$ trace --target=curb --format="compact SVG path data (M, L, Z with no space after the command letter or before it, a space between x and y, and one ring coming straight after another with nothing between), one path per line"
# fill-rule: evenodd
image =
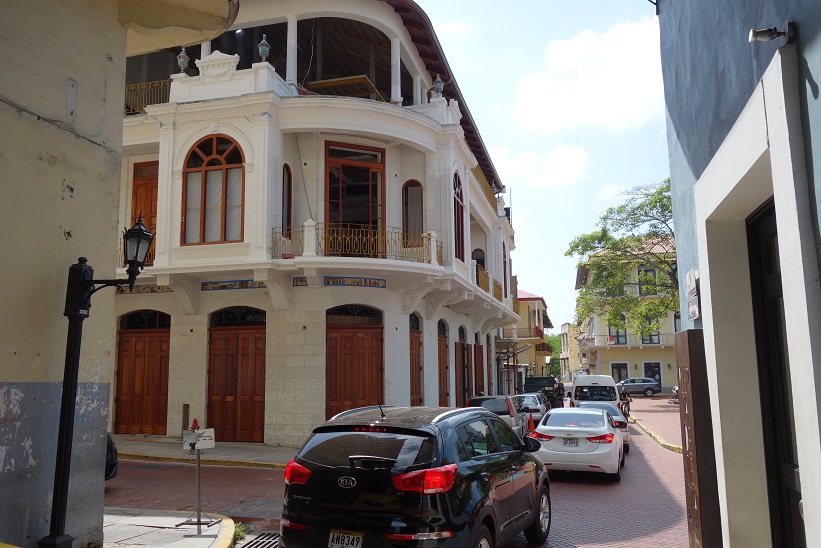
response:
M666 449L683 455L683 451L681 446L669 443L664 440L643 423L642 419L638 418L631 414L631 418L635 424L636 424L649 436L660 445Z
M282 469L286 468L286 464L249 461L200 458L200 465L232 466ZM118 452L118 458L124 460L154 461L157 462L174 462L188 464L196 464L196 458L184 457L156 456L123 452Z
M219 533L210 546L213 548L233 548L235 545L234 539L235 531L235 524L232 518L219 514L208 514L212 517L221 519L220 524ZM178 515L181 517L191 517L191 512L187 511L162 511L167 515ZM104 508L104 514L106 509L116 512L125 510L126 511L134 512L136 510L129 508ZM0 548L7 545L0 544Z

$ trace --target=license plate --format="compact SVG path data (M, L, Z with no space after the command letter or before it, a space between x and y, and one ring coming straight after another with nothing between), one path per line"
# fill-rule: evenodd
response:
M361 533L342 530L331 530L328 543L328 548L360 548L363 544L363 534Z
M576 438L564 438L563 441L563 445L565 446L574 447L578 447L578 439Z

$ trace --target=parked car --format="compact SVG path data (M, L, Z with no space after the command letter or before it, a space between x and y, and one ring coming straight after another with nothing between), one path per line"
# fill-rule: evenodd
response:
M105 463L105 481L109 480L117 476L118 470L118 452L115 444L110 434L107 434L106 460Z
M624 445L624 452L629 454L630 446L630 441L628 423L627 419L618 407L619 405L607 402L581 401L578 406L580 408L595 408L607 410L612 416L616 426L618 427L621 432Z
M538 423L544 415L552 406L543 393L539 392L537 393L527 393L514 396L522 408L530 411L525 411L527 417L528 413L532 418L535 426Z
M475 396L468 399L466 403L466 407L483 407L494 413L501 418L522 438L528 431L527 422L527 416L518 400L514 396L504 395L496 396Z
M541 442L542 447L535 454L543 462L548 470L582 471L608 474L611 480L618 482L621 478L621 467L624 463L624 454L622 436L609 412L603 409L574 407L554 409L550 410L533 432L528 435Z
M617 385L612 377L608 375L588 375L584 374L577 377L574 382L570 405L572 407L576 406L581 401L607 401L618 402Z
M647 397L650 397L662 391L660 382L652 378L640 377L636 377L623 380L616 384L619 392L623 386L626 389L628 394L643 394Z
M283 548L317 546L335 548L390 546L500 547L522 532L530 543L543 544L548 537L551 521L550 487L545 467L533 454L541 445L531 438L521 439L500 417L486 409L430 407L405 407L365 408L337 416L316 427L284 472L285 488L279 544Z

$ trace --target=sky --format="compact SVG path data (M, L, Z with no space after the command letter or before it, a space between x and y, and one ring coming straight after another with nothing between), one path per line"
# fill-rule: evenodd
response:
M431 20L453 74L441 79L455 78L506 191L505 202L511 207L516 249L510 254L519 289L544 297L553 327L549 333L560 333L562 323L573 322L576 294L574 289L577 258L564 256L573 237L595 230L597 221L607 208L623 202L625 189L660 182L669 176L658 23L654 5L646 0L466 0L416 0Z

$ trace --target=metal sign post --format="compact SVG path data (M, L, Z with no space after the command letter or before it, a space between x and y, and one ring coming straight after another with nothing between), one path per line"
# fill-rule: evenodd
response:
M200 430L197 419L193 419L191 430L184 438L183 443L183 449L187 451L196 450L196 520L192 520L194 513L185 521L176 525L178 527L184 525L197 525L197 535L202 535L201 525L205 525L210 527L221 522L221 519L215 519L202 512L201 507L201 489L200 476L201 450L215 448L214 432L213 428ZM203 521L202 516L203 514L208 519Z

